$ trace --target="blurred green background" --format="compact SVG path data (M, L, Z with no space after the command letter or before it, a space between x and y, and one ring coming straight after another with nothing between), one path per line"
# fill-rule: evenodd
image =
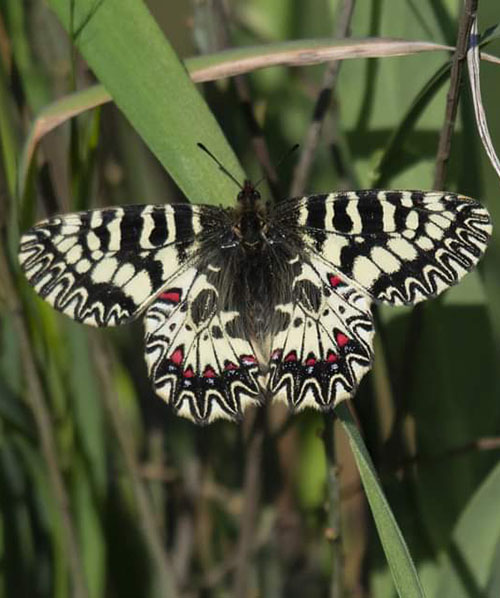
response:
M309 410L288 420L279 406L266 409L262 444L252 443L251 414L241 426L222 422L201 429L176 416L152 393L143 361L141 321L119 329L94 331L69 320L36 298L18 271L14 253L20 232L47 214L109 205L181 201L190 184L179 175L171 178L118 109L111 103L67 122L42 139L21 197L16 181L22 147L36 113L56 99L97 82L52 9L70 15L71 2L64 0L0 0L0 230L0 596L32 597L283 596L328 596L332 591L325 453L321 436L325 420ZM500 240L496 233L478 270L439 299L424 305L416 314L410 309L379 308L375 368L362 383L354 402L360 426L429 597L499 597L500 591ZM403 57L347 60L342 66L305 191L312 192L383 185L389 188L432 189L437 145L443 122L448 79L435 95L428 95L414 124L404 119L433 74L450 58L444 51ZM342 2L322 0L308 3L294 0L188 1L148 0L149 9L181 59L222 49L297 39L331 38ZM396 594L345 436L339 427L334 438L339 468L343 597L386 597ZM244 80L255 118L273 161L306 136L326 65L297 68L278 67L251 73ZM357 0L350 29L353 38L387 37L455 44L462 3L455 0ZM495 224L500 221L500 185L478 138L467 80L465 76L445 187L479 199L488 206ZM257 179L262 172L239 85L227 79L198 86L248 176ZM482 62L482 92L494 144L500 147L500 66ZM195 156L184 162L181 150L178 163L206 183L196 185L197 202L216 193ZM479 31L500 23L500 3L486 0L479 3ZM295 158L279 169L278 195L289 195ZM109 37L122 27L134 28L119 7ZM106 1L91 2L98 22ZM486 51L500 56L498 39Z

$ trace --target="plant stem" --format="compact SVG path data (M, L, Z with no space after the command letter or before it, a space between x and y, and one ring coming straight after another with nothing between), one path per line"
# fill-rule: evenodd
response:
M309 127L302 149L299 161L296 167L290 193L292 197L300 196L304 191L305 186L310 173L313 160L319 141L325 115L326 115L338 76L342 62L340 61L334 61L329 64L325 70L322 84L322 88L318 96L313 113L313 118ZM338 20L334 34L334 38L341 39L349 36L350 28L354 6L354 0L344 0L339 12Z
M236 553L236 567L233 588L233 597L238 598L246 598L248 594L248 579L256 528L256 521L260 497L261 481L260 471L262 460L262 449L264 437L265 413L265 407L260 407L257 412L254 424L246 445L246 464L243 491L244 499L240 532Z
M140 526L143 530L144 538L156 565L156 569L161 586L159 595L165 598L175 598L178 594L173 566L163 544L152 503L140 474L131 438L117 401L110 374L112 368L109 352L91 335L91 346L96 368L102 387L102 397L124 458L124 462L132 485L136 500Z
M342 552L341 529L340 496L340 486L335 454L334 427L335 417L333 413L324 414L324 424L323 439L326 461L326 472L328 507L328 526L326 532L326 536L330 540L332 548L332 560L331 577L329 594L330 598L341 598L343 594L342 571Z
M446 178L447 164L449 159L451 146L451 141L455 124L461 88L462 73L467 53L469 37L474 17L477 12L478 0L465 0L464 10L460 20L456 46L452 62L450 77L450 84L447 96L444 122L441 131L436 159L436 163L434 183L433 187L437 190L443 190Z

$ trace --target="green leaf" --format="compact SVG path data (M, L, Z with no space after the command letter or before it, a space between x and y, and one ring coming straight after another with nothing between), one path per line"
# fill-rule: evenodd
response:
M93 481L91 477L92 471L85 466L84 456L80 456L72 462L73 484L73 500L75 517L79 530L79 536L83 562L90 595L96 598L105 596L106 572L106 542L104 536L103 522L101 517L102 501L97 499L93 490Z
M454 530L445 558L435 596L441 598L485 598L491 594L486 593L490 577L494 575L494 566L497 549L500 539L500 519L498 515L500 492L500 464L497 465L474 494L464 510Z
M405 598L424 597L425 595L407 546L383 492L371 459L354 420L346 403L342 402L334 409L348 436L375 522L382 545L388 561L396 588L400 596Z
M70 18L70 3L66 0L49 0L49 4L57 14L68 32L73 36L78 48L96 75L105 86L117 104L188 198L194 202L216 204L232 202L235 194L234 183L217 171L216 167L195 145L200 141L207 145L238 179L243 179L244 175L238 162L206 104L191 81L183 65L161 32L144 3L133 0L75 0L73 23Z
M406 381L399 389L399 397L404 397L407 411L417 423L413 438L415 449L408 454L418 456L417 472L418 488L414 499L419 515L419 527L436 554L444 550L460 514L472 495L491 467L494 456L490 451L480 451L467 449L479 438L496 434L500 412L498 401L499 380L497 373L494 340L487 310L481 302L482 291L478 273L471 273L439 301L429 302L419 324L419 333L411 353L405 347L402 334L406 329L407 321L403 315L393 316L385 329L392 339L388 347L390 362L399 373L406 362L413 363L413 374L406 374ZM467 346L482 349L464 354L463 339L467 339ZM426 550L422 544L419 555Z

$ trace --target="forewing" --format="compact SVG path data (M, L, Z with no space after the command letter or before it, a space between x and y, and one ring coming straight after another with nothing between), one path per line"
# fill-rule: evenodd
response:
M369 190L316 195L282 203L276 216L276 221L281 227L285 225L299 237L307 250L322 258L346 279L376 300L392 304L413 304L438 294L456 283L475 266L485 251L492 228L488 210L475 200L451 193L412 191L383 191Z
M240 313L219 310L219 295L216 287L209 282L211 266L207 266L207 272L199 273L196 268L190 268L172 281L170 286L150 305L145 314L145 351L148 370L156 392L181 415L201 424L208 423L218 418L240 419L247 405L260 404L262 396L256 355L249 341L243 336Z
M204 220L217 219L217 209L204 206L192 207L186 204L173 205L116 207L53 217L36 225L22 236L19 251L19 259L26 277L37 293L54 307L77 321L96 326L111 326L120 324L136 317L179 270L185 266L196 253L198 244L195 239L205 228Z
M349 398L354 394L363 375L370 369L373 355L372 344L374 330L369 298L352 286L347 284L321 260L313 260L309 263L301 263L300 273L296 276L293 286L291 303L277 306L275 317L275 332L273 336L268 387L270 392L286 400L291 409L298 410L308 406L324 410L330 409L340 401Z

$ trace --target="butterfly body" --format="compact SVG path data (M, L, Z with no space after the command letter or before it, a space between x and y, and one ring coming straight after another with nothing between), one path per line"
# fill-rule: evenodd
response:
M361 379L372 365L374 325L370 307L374 301L394 305L413 304L441 293L473 268L485 250L492 229L489 214L478 202L457 194L437 192L368 190L315 195L286 200L275 205L264 204L254 187L246 181L232 209L201 205L129 206L53 217L31 228L21 239L20 262L30 284L52 306L80 322L100 326L118 325L144 314L146 364L156 392L180 414L203 424L220 417L238 420L247 406L273 396L284 399L293 410L311 406L324 410L353 395Z
M236 206L224 210L228 220L208 223L205 227L206 233L200 237L199 259L194 264L199 271L211 271L210 279L218 291L218 312L236 311L241 314L240 331L243 336L262 342L271 331L276 305L290 301L295 269L290 261L300 250L300 240L291 233L287 234L277 222L270 203L264 203L251 182L246 180L238 196Z

